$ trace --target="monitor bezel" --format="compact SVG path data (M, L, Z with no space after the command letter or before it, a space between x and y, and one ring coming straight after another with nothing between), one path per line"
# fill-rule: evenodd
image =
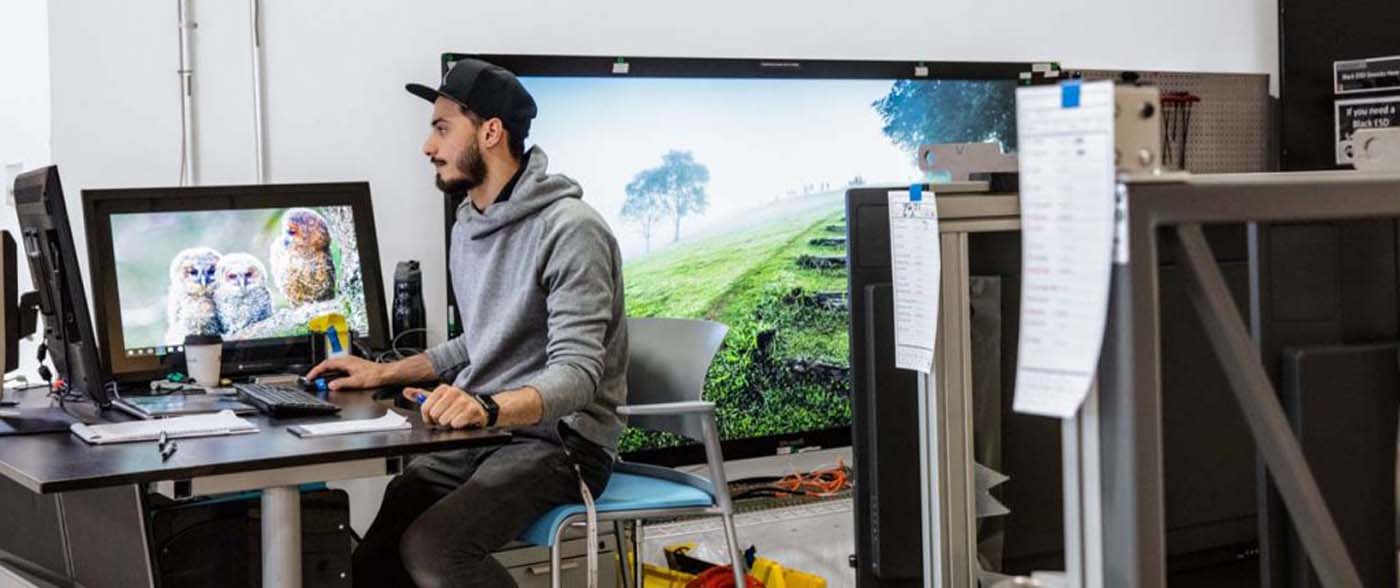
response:
M82 195L89 262L95 291L112 293L94 300L94 315L103 364L111 377L120 383L147 381L164 377L170 367L157 356L127 357L121 341L120 307L111 230L112 214L236 210L302 207L350 206L353 213L370 333L356 333L356 342L376 350L388 347L388 325L374 216L368 181L327 183L273 184L83 190ZM223 374L235 376L267 371L268 366L309 363L311 350L307 336L224 342Z
M848 60L826 59L653 57L560 55L556 54L482 54L447 52L440 55L440 73L444 75L455 61L465 58L476 58L501 66L521 77L680 78L771 79L935 80L1014 81L1023 84L1033 83L1036 71L1058 71L1058 64L1051 62L967 62L924 60ZM851 446L851 428L847 426L723 440L722 449L726 460L753 458ZM670 466L690 465L705 462L705 452L699 443L646 449L621 454L626 460ZM445 198L446 248L450 250L451 231L460 199ZM449 269L448 275L448 325L458 325Z

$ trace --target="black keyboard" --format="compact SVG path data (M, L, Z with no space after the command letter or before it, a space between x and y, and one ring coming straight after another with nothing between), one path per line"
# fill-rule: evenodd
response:
M284 386L261 384L235 384L234 386L242 399L255 406L264 413L276 417L327 415L337 413L340 407L320 399L300 389Z

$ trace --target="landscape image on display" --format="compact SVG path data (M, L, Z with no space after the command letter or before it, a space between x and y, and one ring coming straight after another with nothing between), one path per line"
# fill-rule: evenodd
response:
M844 195L850 186L901 185L927 180L914 162L920 144L956 142L996 142L1009 151L1014 149L1014 81L864 80L523 77L540 108L529 138L551 157L551 171L571 176L583 186L585 199L606 218L622 248L627 314L636 317L704 318L727 324L731 329L709 373L704 396L715 403L724 440L849 426L851 420ZM673 445L679 439L628 429L621 443L622 452Z
M352 331L368 333L368 320L351 206L324 207L113 214L111 224L123 342L127 355L161 355L169 348L183 345L186 335L220 335L226 341L280 338L307 334L310 318L332 312L344 315Z

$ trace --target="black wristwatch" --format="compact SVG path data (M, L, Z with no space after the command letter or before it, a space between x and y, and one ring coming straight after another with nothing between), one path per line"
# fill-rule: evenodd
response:
M487 421L484 428L494 427L497 422L499 414L499 406L495 400L489 395L474 395L474 397L481 405L487 415Z

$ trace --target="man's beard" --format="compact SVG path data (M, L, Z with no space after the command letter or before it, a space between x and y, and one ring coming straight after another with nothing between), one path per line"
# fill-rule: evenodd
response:
M460 178L450 181L444 181L439 171L435 179L438 189L451 196L466 197L469 191L481 185L487 172L486 165L477 145L474 141L464 150L459 158L452 164L461 175Z

